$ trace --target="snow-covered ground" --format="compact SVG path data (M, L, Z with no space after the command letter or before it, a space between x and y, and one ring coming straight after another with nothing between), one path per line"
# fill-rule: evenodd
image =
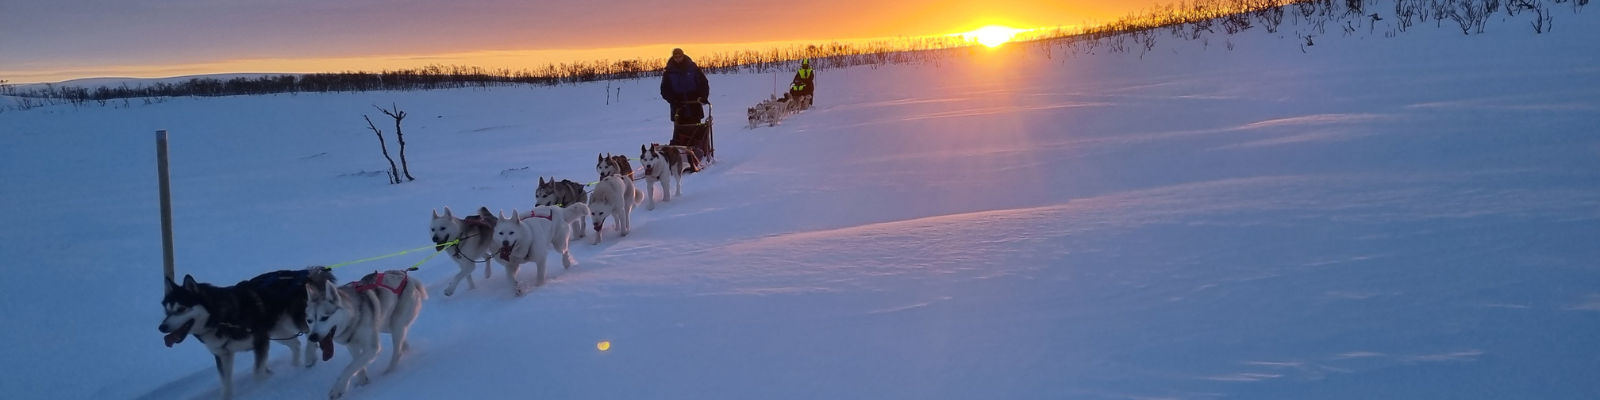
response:
M1600 388L1600 57L1600 20L1587 13L1557 13L1555 32L1535 36L1523 21L1494 22L1482 36L1424 24L1396 37L1331 30L1303 54L1293 34L1255 31L1207 45L1163 36L1154 51L1070 56L1017 47L935 64L820 70L817 107L771 128L744 130L743 108L771 92L773 75L712 75L719 163L685 179L684 196L635 215L632 236L573 245L580 264L524 297L514 297L503 272L449 298L441 291L456 266L440 256L416 271L431 291L401 368L349 393L349 398L849 399L1004 398L1143 399L1598 398ZM0 113L0 260L5 267L0 392L5 398L214 399L220 388L208 353L192 340L166 349L158 332L161 261L153 130L170 129L178 270L207 282L230 284L268 270L337 263L426 245L429 210L528 209L538 176L591 180L597 151L636 155L640 144L668 140L667 112L651 81L620 82L622 102L605 105L605 82L559 87L178 99L126 108L58 106ZM349 357L344 351L310 370L291 366L284 347L273 345L273 377L253 381L243 354L235 380L240 399L323 398ZM364 113L385 129L393 153L392 121L371 107L394 103L406 111L407 156L417 181L391 186ZM425 253L338 269L340 278L417 263Z

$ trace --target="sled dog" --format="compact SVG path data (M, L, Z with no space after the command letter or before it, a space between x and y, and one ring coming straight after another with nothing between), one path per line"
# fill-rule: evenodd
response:
M306 322L310 327L307 341L320 344L323 361L331 359L334 342L343 345L351 355L353 361L340 374L329 394L329 399L338 399L348 390L351 380L356 379L359 386L370 382L366 369L378 356L382 349L380 333L390 333L393 353L385 373L394 372L403 353L408 350L407 333L420 312L423 302L427 295L424 284L420 280L410 277L403 269L369 273L360 280L339 287L330 281L321 285L305 284L306 298Z
M627 236L631 229L631 212L643 199L643 194L636 189L629 181L619 174L613 174L604 177L596 183L594 191L589 195L588 204L595 233L593 244L597 245L601 242L603 225L608 217L616 221L616 225L622 236Z
M536 193L536 206L553 206L560 207L575 203L586 202L584 185L570 180L562 180L558 182L552 177L547 183L541 176ZM584 219L579 220L571 226L576 238L584 238L586 234L584 227Z
M643 169L643 176L646 183L646 193L645 198L647 210L653 210L655 206L654 194L655 184L659 182L663 191L662 202L670 201L673 195L681 196L681 178L684 173L699 172L699 156L688 146L665 146L653 143L647 147L641 144L641 154L639 158Z
M335 279L325 268L318 266L300 270L283 270L265 273L227 288L197 282L191 275L185 275L181 286L168 277L163 302L165 317L157 329L164 334L166 347L180 343L191 335L204 344L213 355L222 385L222 399L231 399L233 392L232 378L235 352L252 351L255 357L254 374L258 380L273 374L266 366L269 339L287 346L293 354L294 365L315 365L314 348L309 341L303 355L298 335L310 331L304 314L306 307L306 284L332 283Z
M478 263L485 263L485 280L491 277L489 265L493 243L493 229L498 219L486 208L480 207L477 214L459 218L455 217L449 207L445 207L445 212L442 216L434 209L430 224L431 239L436 245L436 251L449 251L452 260L456 262L460 269L443 292L447 296L451 296L461 280L465 279L471 289L476 287L471 275ZM456 245L446 248L446 244L456 240L461 240Z
M602 156L597 153L597 161L596 170L600 178L604 178L611 175L620 175L631 183L635 178L634 171L630 162L625 155L612 155L608 153Z
M494 231L494 258L503 265L517 295L525 294L526 290L517 280L517 272L521 264L532 261L537 265L536 286L541 286L545 283L546 261L549 250L553 248L561 254L564 270L578 263L569 252L570 224L590 212L586 203L574 203L564 207L536 207L526 215L514 210L509 218L502 213Z

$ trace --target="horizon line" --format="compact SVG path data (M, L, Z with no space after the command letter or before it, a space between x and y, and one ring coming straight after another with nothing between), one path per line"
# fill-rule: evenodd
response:
M241 74L246 75L287 75L415 69L435 65L478 67L486 69L528 70L552 65L609 61L646 60L658 58L645 55L651 53L667 53L673 48L683 48L691 55L717 56L743 52L764 52L804 46L836 44L862 45L884 42L905 42L965 35L971 32L931 35L910 35L837 39L672 44L658 43L629 46L581 49L484 50L421 54L380 54L357 56L289 58L242 58L179 64L134 64L128 65L45 67L26 70L0 70L0 78L21 77L5 84L13 86L59 84L82 80L101 79L143 79L156 80L211 75ZM1071 29L1082 29L1083 24L1045 27L1017 28L1024 32L1065 32Z

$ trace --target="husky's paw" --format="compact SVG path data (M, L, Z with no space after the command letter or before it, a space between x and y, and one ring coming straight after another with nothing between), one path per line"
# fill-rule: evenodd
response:
M370 384L370 378L364 368L358 375L356 381L356 386L365 386Z
M343 394L344 394L344 390L340 388L336 388L329 392L329 400L336 400L342 398Z
M311 357L308 357L308 360L302 365L306 368L311 368L315 366L317 361L315 356Z
M453 289L447 289L442 293L446 296L452 296L453 294Z

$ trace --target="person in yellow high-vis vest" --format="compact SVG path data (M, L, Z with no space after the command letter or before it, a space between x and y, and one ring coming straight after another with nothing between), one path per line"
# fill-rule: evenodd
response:
M789 94L791 98L802 96L813 96L814 92L814 71L809 64L809 59L803 59L800 67L792 81L791 88ZM810 105L809 99L806 106Z

